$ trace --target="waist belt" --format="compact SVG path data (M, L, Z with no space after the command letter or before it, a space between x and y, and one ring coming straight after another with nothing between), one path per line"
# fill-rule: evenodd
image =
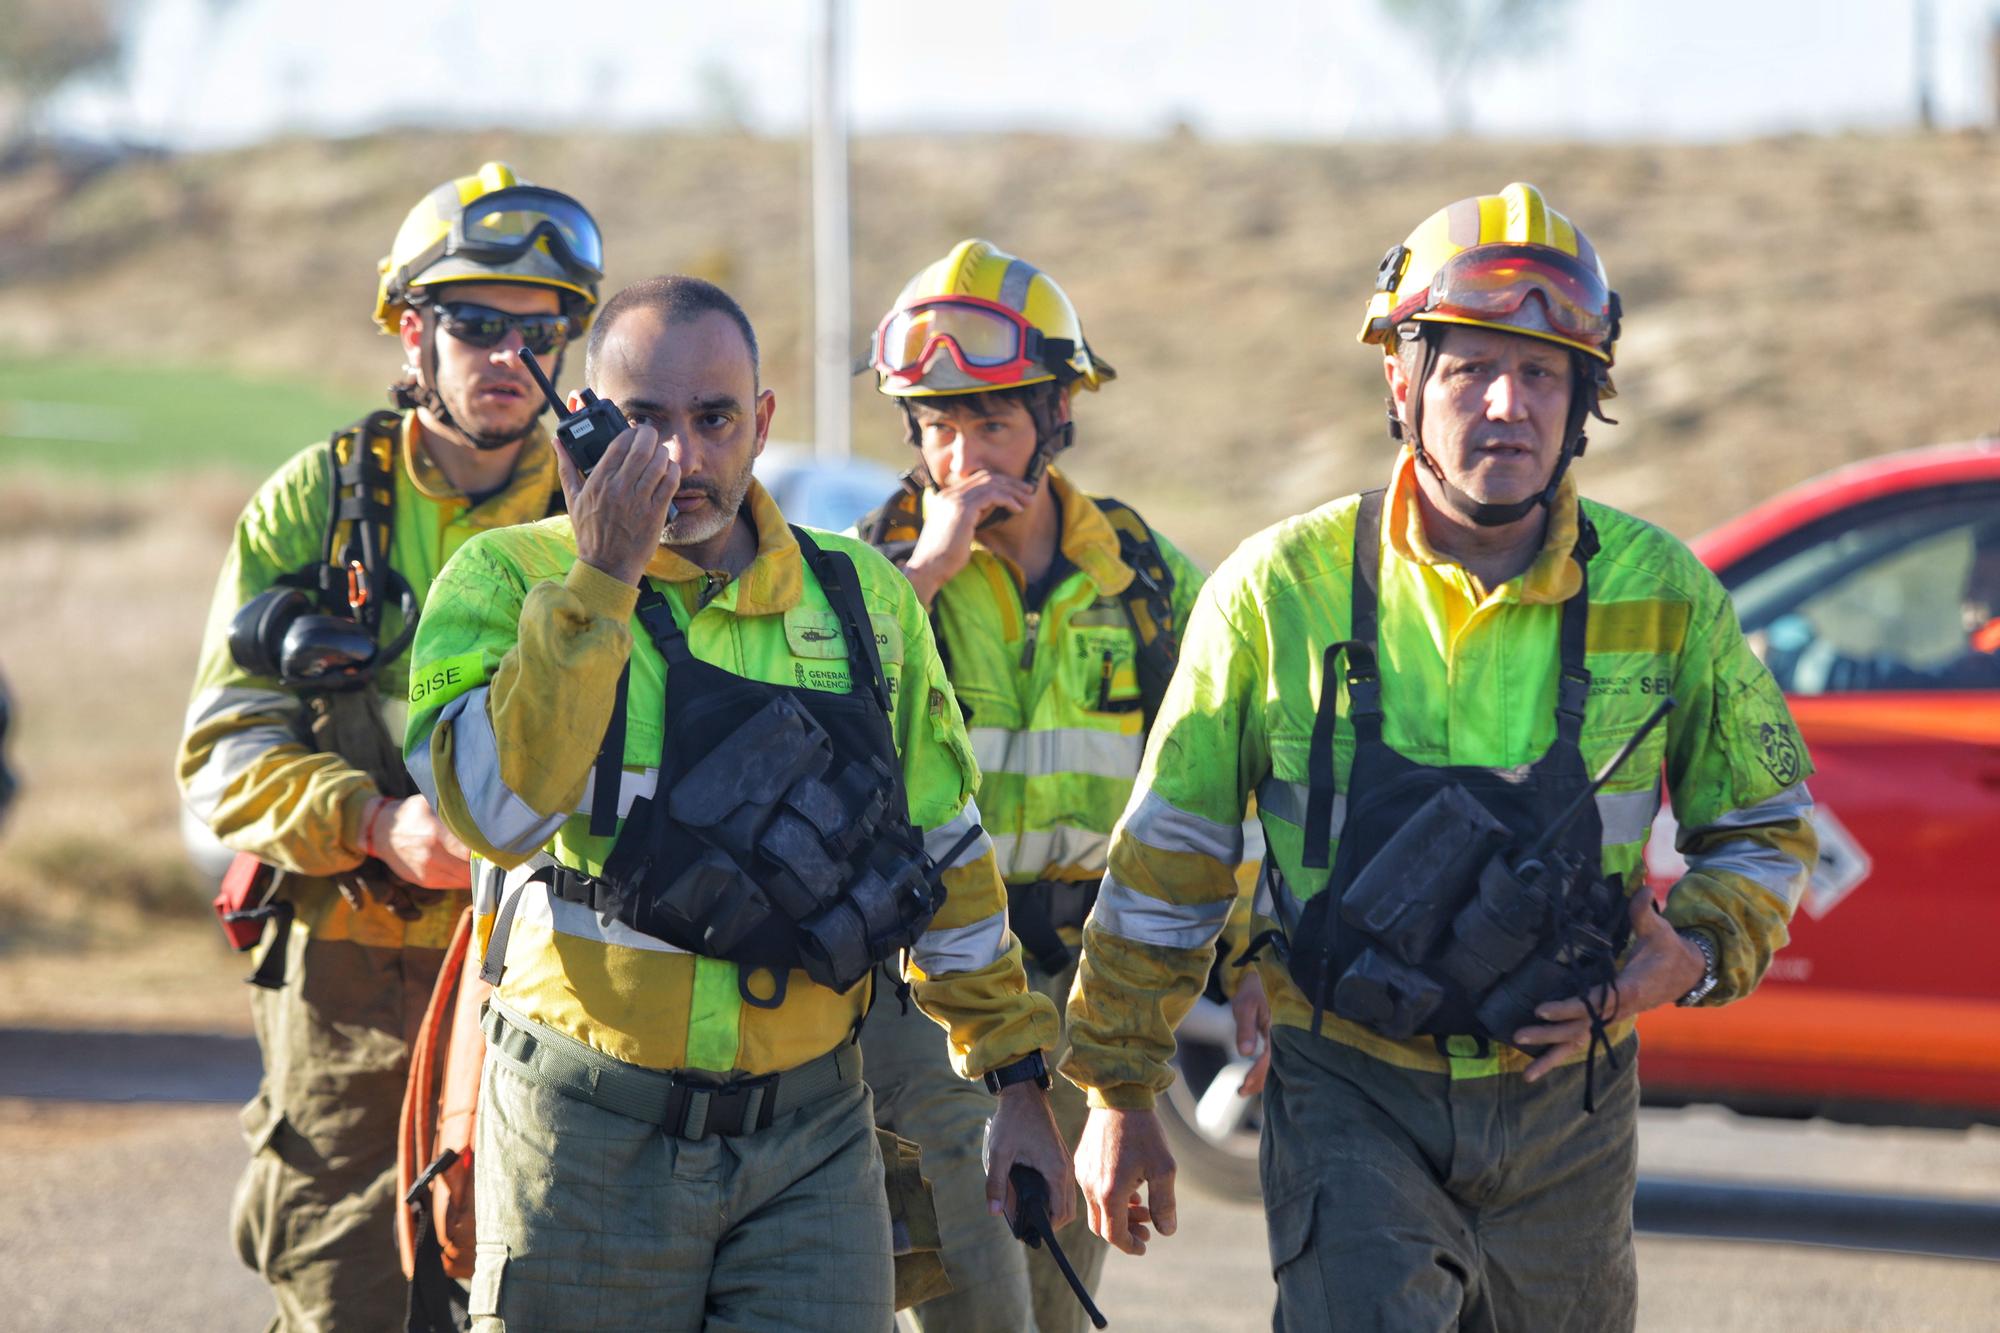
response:
M1074 954L1059 933L1064 928L1080 929L1089 916L1098 895L1099 881L1059 881L1041 880L1029 884L1008 886L1009 926L1025 950L1043 972L1052 977L1061 975L1074 960Z
M615 1060L574 1039L519 1017L497 1000L490 1002L482 1022L491 1050L524 1077L540 1085L614 1113L656 1125L672 1136L693 1141L713 1135L735 1137L770 1126L775 1120L860 1083L862 1057L852 1039L832 1051L795 1068L764 1076L723 1079L711 1075L644 1069Z

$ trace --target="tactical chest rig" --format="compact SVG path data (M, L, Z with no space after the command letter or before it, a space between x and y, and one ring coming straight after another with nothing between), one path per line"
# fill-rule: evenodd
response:
M626 669L596 770L590 832L618 838L600 876L560 866L542 867L531 877L556 895L689 952L737 963L739 995L751 1006L775 1009L784 999L790 969L802 969L813 982L843 992L921 935L944 898L939 872L979 835L976 826L936 864L912 824L889 716L893 704L853 562L844 552L822 549L795 526L801 552L838 617L847 641L850 688L845 694L748 680L695 658L663 595L648 582L638 599L637 616L666 663L666 694L656 794L636 800L620 831L616 823L630 668ZM506 899L489 942L484 975L496 984L518 892ZM758 995L751 978L769 972L772 993Z
M1149 525L1128 505L1106 496L1083 501L1095 504L1117 534L1122 560L1135 575L1119 599L1135 637L1134 669L1139 681L1144 730L1150 732L1178 659L1178 628L1173 599L1175 578ZM1066 927L1081 927L1095 904L1099 883L1094 879L1080 884L1047 880L1008 885L1011 929L1044 973L1060 976L1074 958L1060 931ZM915 471L903 476L901 488L859 524L860 535L900 566L906 560L923 530L922 486ZM933 609L933 635L948 678L953 674L948 639ZM960 706L969 721L972 709L960 695Z
M1351 639L1327 646L1312 739L1302 865L1326 869L1332 832L1337 660L1343 657L1354 748L1347 813L1326 887L1299 908L1282 888L1272 895L1284 916L1288 968L1312 1004L1315 1033L1325 1007L1388 1038L1463 1035L1504 1043L1533 1020L1535 1005L1609 984L1629 932L1625 889L1601 872L1601 828L1579 742L1592 678L1585 665L1590 559L1596 549L1596 534L1585 518L1574 553L1582 582L1562 607L1554 742L1527 770L1418 765L1385 744L1378 651L1378 587L1383 491L1363 495L1353 543ZM1592 1057L1604 1039L1602 1022L1593 1014Z

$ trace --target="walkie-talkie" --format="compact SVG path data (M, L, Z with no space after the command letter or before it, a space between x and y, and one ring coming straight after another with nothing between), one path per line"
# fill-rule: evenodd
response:
M1105 1329L1109 1322L1092 1300L1089 1293L1058 1244L1049 1214L1050 1190L1045 1177L1028 1165L1016 1162L1010 1170L1009 1180L1016 1194L1016 1213L1011 1223L1013 1234L1031 1248L1046 1246L1093 1326L1098 1329Z
M600 398L587 387L579 391L583 406L575 412L569 412L531 351L523 347L517 354L538 384L558 418L555 436L582 474L587 476L601 459L613 440L627 428L628 423L621 409L612 401Z

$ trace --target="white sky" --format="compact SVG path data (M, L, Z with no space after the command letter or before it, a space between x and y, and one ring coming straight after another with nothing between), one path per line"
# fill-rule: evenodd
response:
M282 132L355 133L395 124L503 125L520 129L697 124L734 99L753 130L795 133L807 112L810 39L818 0L339 0L133 0L134 44L116 77L66 90L50 108L54 125L192 147L230 146ZM1425 53L1370 0L1005 0L985 4L849 0L850 97L855 131L1004 129L1152 136L1182 121L1207 138L1423 137L1443 131L1444 117ZM1491 135L1566 138L1715 139L1771 133L1900 127L1914 122L1915 0L1573 0L1547 49L1475 72L1466 85L1476 131ZM2000 0L1929 0L1937 117L1948 126L1991 121L1990 35Z

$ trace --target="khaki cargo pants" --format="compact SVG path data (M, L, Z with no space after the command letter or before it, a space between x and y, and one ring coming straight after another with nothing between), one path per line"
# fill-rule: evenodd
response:
M1596 1114L1583 1113L1584 1067L1574 1064L1530 1086L1517 1075L1477 1075L1479 1061L1456 1060L1461 1077L1403 1069L1293 1027L1277 1027L1266 1101L1261 1171L1278 1299L1274 1330L1379 1330L1412 1333L1452 1330L1605 1333L1633 1328L1637 1308L1631 1208L1636 1184L1637 1041L1621 1042L1616 1072L1598 1058Z
M659 1125L617 1114L523 1076L495 1047L488 1045L474 1158L478 1244L470 1301L474 1333L561 1333L565 1330L704 1330L710 1333L887 1333L895 1316L891 1225L868 1088L858 1081L746 1134L687 1140L667 1135ZM602 1067L618 1067L608 1057L588 1052Z
M271 1287L278 1309L271 1333L347 1333L351 1330L401 1329L408 1297L394 1234L397 1127L413 1041L443 959L442 949L377 946L315 937L296 924L282 943L288 950L285 984L280 990L251 988L253 1018L265 1065L259 1092L241 1113L251 1160L238 1185L231 1216L236 1251ZM379 932L392 937L404 932L384 910Z
M878 1124L921 1145L925 1174L932 1180L951 1293L914 1307L911 1321L928 1333L1082 1333L1089 1323L1071 1290L1045 1249L1029 1250L987 1206L982 1155L986 1125L996 1104L983 1085L960 1078L949 1065L945 1031L911 1005L907 1015L887 992L879 997L863 1028L864 1075L874 1092ZM1077 1219L1056 1234L1082 1281L1094 1292L1109 1246L1090 1232L1079 1194ZM1089 1113L1083 1092L1056 1075L1050 1098L1065 1144L1073 1150ZM1062 1016L1075 973L1074 965L1053 978L1027 960L1029 985L1051 998ZM1049 1054L1053 1071L1059 1052Z

